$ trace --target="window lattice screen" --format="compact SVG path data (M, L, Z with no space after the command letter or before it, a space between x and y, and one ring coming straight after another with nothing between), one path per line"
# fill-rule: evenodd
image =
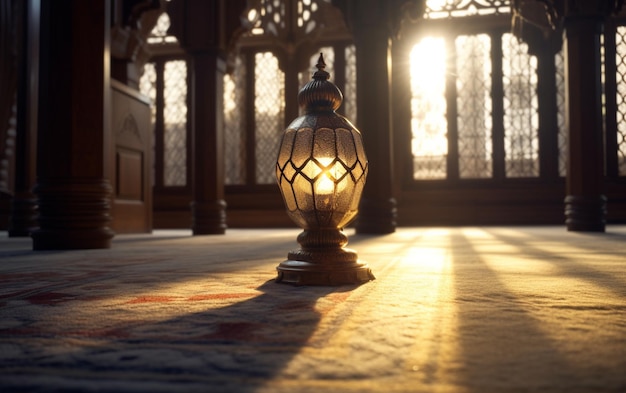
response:
M157 92L156 87L157 73L155 63L146 63L144 66L144 71L139 81L139 91L150 99L151 122L152 130L152 157L156 157L155 152L155 144L154 129L156 122L156 98ZM152 184L155 184L155 173L154 166L151 168Z
M284 98L285 90L293 91L310 81L320 52L323 52L327 70L335 78L335 63L346 61L346 78L354 94L356 83L354 70L356 62L353 49L350 58L342 58L346 37L336 33L344 28L333 23L328 25L328 12L334 8L330 0L259 0L249 2L244 16L253 28L239 38L246 48L241 53L243 66L241 74L235 73L225 78L225 102L226 158L226 184L239 184L250 186L276 184L274 169L277 151L286 123L285 112L293 116L299 109L293 97ZM284 48L291 47L299 50L301 44L323 46L310 60L309 69L298 73L292 71L301 63L285 55ZM281 59L280 65L285 71L279 69L278 55ZM335 53L336 48L341 48L343 52ZM244 101L251 107L244 108ZM269 41L260 36L270 37ZM352 109L356 113L354 103Z
M346 80L345 87L343 92L344 96L343 107L339 109L342 110L346 117L353 122L356 122L357 116L356 93L356 49L354 45L350 45L345 48L346 74Z
M477 15L504 14L510 13L510 0L426 0L425 18L433 19L461 17Z
M278 68L278 59L270 52L255 54L255 131L256 153L256 172L255 176L257 184L271 184L276 182L275 175L275 162L280 141L284 128L285 117L284 112L285 103L284 98L284 73Z
M170 19L168 14L164 12L159 17L147 40L148 43L152 45L177 43L178 42L175 36L170 35L166 34L171 24Z
M492 105L491 96L491 38L485 34L476 35L458 36L455 41L456 55L458 131L459 175L462 178L488 178L492 176L492 122L491 109Z
M561 49L555 56L556 80L557 117L558 133L559 159L558 165L559 171L559 176L566 177L567 167L567 154L568 132L566 125L566 110L565 106L566 102L565 95L565 68L563 51Z
M246 111L245 104L245 68L239 55L236 59L234 69L231 74L226 74L224 78L224 111L225 165L225 184L245 184L245 169L246 161L245 146L246 142L245 127L245 115Z
M518 39L511 34L502 35L504 104L505 150L505 172L507 177L539 177L539 151L538 130L539 124L537 86L537 58L528 54L528 47L526 43L520 43Z
M186 174L187 170L187 76L187 66L185 61L181 60L174 60L165 63L164 72L164 107L163 111L164 129L164 165L163 184L166 186L184 186L187 182Z
M156 119L156 83L157 75L155 65L154 63L148 63L144 65L144 71L140 79L139 84L139 89L142 94L146 96L150 99L151 118L151 122L154 126Z
M616 59L617 69L616 82L617 122L617 144L618 176L626 176L626 26L618 26L616 33Z
M447 179L449 170L446 165L458 165L458 178L465 179L493 178L494 164L503 169L506 178L539 177L539 120L537 88L538 78L536 56L529 55L527 45L517 40L513 35L506 33L501 36L502 46L494 52L502 51L502 69L496 73L502 72L503 96L493 98L493 80L492 38L489 34L459 35L454 40L451 55L446 55L446 46L443 38L429 37L423 38L413 49L410 57L412 98L411 102L412 130L413 178L417 180ZM493 162L494 147L493 99L502 100L504 135L498 147L504 152L504 161ZM449 131L447 122L446 94L452 94L447 99L456 100L456 128ZM455 80L455 90L446 92L446 78ZM450 162L447 149L451 143L457 153ZM448 140L449 135L455 135L457 140Z

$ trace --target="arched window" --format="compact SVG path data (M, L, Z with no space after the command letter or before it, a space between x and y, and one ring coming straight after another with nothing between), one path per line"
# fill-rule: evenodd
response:
M331 78L345 93L346 99L340 111L354 117L356 113L356 66L354 46L340 14L327 0L301 0L295 1L273 0L258 0L252 2L245 15L251 27L250 32L239 39L236 54L231 61L231 69L224 79L225 168L225 182L227 186L254 188L269 186L275 187L274 165L281 136L285 128L300 113L297 104L297 91L310 79L319 53L323 52Z
M174 188L189 188L190 158L188 116L188 83L187 60L175 37L167 34L170 23L168 13L162 13L147 40L153 54L150 60L144 67L144 71L140 79L140 91L151 99L152 122L154 127L153 141L154 145L153 163L154 161L153 182L155 190Z
M280 194L275 184L274 169L278 145L283 132L289 122L298 116L297 95L299 88L310 80L319 52L323 52L333 81L343 90L345 96L344 105L338 110L351 118L356 118L356 60L354 46L341 14L328 0L253 0L243 15L249 31L238 39L234 51L228 54L228 66L224 81L223 117L224 133L224 173L226 200L229 207L229 225L248 225L249 214L245 213L252 205L259 209L282 206ZM174 36L168 35L169 19L167 13L162 13L148 40L153 55L145 67L140 82L141 92L151 98L154 129L154 161L153 179L154 227L189 227L189 202L191 198L191 147L189 93L187 89L189 78L187 57ZM250 193L255 193L256 198L249 198Z

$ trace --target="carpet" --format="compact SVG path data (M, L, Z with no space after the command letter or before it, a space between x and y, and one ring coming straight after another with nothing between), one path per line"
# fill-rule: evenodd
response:
M401 228L395 233L383 236L350 235L350 245L371 267L377 279L361 286L301 287L274 283L275 268L296 245L296 229L251 230L232 229L222 236L191 236L190 231L156 231L150 235L117 235L110 250L31 251L31 240L9 238L0 233L0 392L551 392L626 392L626 226L611 226L605 234L571 233L560 227Z

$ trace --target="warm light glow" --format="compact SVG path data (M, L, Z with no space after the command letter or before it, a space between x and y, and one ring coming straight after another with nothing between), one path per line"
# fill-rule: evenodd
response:
M410 63L412 100L411 104L412 114L412 130L413 134L412 151L414 156L443 156L447 154L447 129L445 92L446 70L446 48L444 39L439 37L426 37L413 47L410 56Z
M427 0L427 6L432 9L440 9L447 5L449 1L447 0Z
M337 162L333 165L331 165L333 158L329 157L323 157L318 159L318 160L324 167L321 174L315 184L315 190L316 194L326 195L335 191L335 182L344 176L346 172L345 168L341 164ZM343 190L346 184L345 181L337 182L336 188L337 187L336 191L339 192Z
M329 174L327 170L322 173L322 174L315 184L315 193L317 194L326 195L332 193L334 189L334 183L331 179Z
M302 171L307 177L314 180L314 189L313 191L316 195L325 196L329 195L334 192L341 192L346 186L346 181L339 181L336 185L335 183L345 175L347 171L338 161L333 164L334 157L320 157L313 160L309 161ZM303 183L305 186L302 191L311 193L311 189L308 187L308 183Z
M445 68L446 62L445 43L443 38L435 37L426 37L413 47L410 55L411 71L411 84L413 89L419 89L431 94L439 94L445 86Z

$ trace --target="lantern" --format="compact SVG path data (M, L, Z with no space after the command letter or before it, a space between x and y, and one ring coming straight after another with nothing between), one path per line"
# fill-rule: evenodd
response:
M313 77L298 93L298 102L305 114L295 119L284 132L276 166L276 177L290 218L304 230L297 238L301 248L288 253L288 259L278 265L276 281L301 285L337 285L362 283L375 278L366 264L359 261L355 251L344 247L348 240L342 229L357 216L359 202L368 170L368 164L363 145L361 134L350 121L335 112L341 104L343 97L341 91L329 79L321 53Z

